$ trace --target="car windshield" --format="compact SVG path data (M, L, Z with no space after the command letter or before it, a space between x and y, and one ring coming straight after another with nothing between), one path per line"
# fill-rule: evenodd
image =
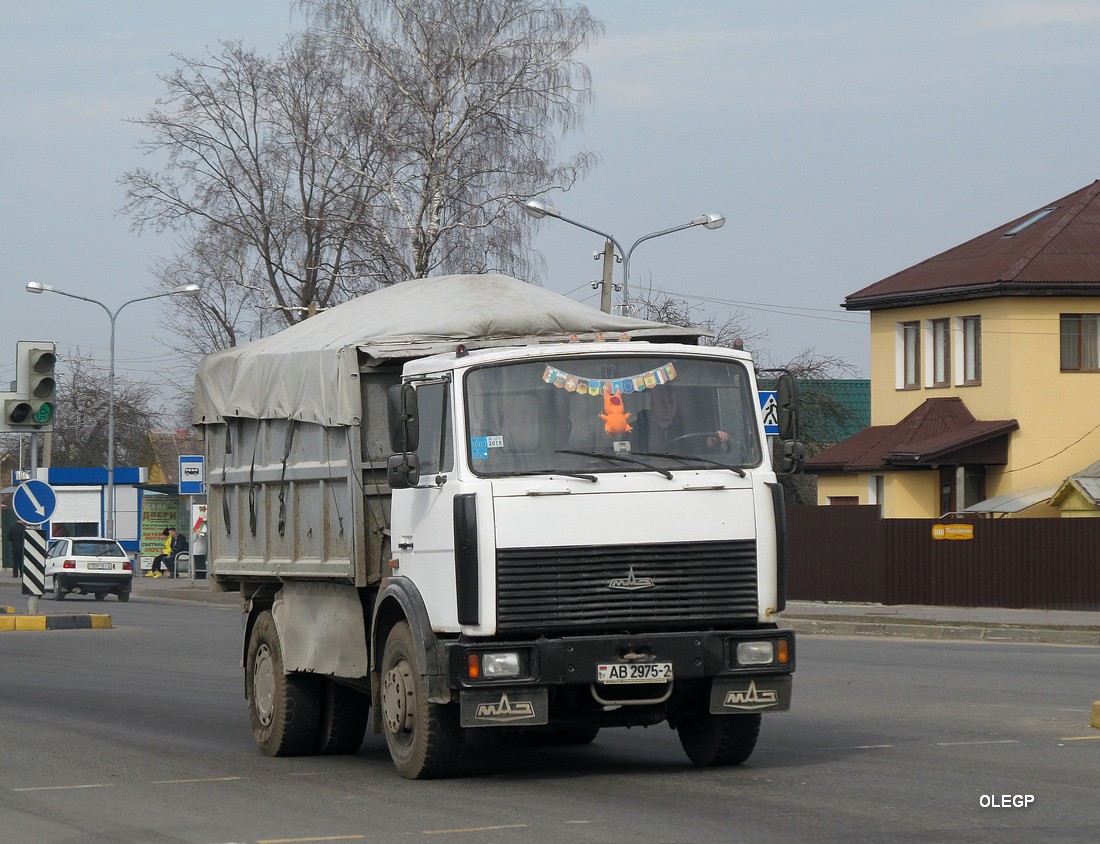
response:
M121 547L115 541L90 539L88 540L73 540L72 545L72 552L73 556L123 557L125 554Z
M742 363L728 359L679 356L606 355L544 359L472 369L465 379L469 458L474 471L485 476L523 474L671 471L709 467L741 468L760 465L762 450L756 423L756 398L749 373Z

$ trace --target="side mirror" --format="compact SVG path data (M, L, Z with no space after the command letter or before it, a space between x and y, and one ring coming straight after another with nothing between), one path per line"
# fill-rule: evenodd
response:
M409 453L392 454L387 461L387 482L392 489L402 489L416 486L419 482L420 476L419 461L417 455Z
M416 391L410 383L391 386L388 391L388 417L392 451L402 454L415 451L418 447L419 433L417 399Z
M783 372L777 380L778 430L779 439L785 441L797 441L798 433L799 398L797 380L788 372Z
M800 473L803 469L805 458L805 447L802 443L795 440L781 441L781 452L780 465L775 469L778 475L790 475Z

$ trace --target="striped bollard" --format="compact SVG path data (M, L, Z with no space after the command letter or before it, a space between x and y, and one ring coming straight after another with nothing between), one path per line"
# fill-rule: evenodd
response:
M40 528L28 527L25 532L24 547L24 556L22 570L22 593L28 596L28 613L38 613L38 600L44 590L44 563L46 551L46 542L45 531Z

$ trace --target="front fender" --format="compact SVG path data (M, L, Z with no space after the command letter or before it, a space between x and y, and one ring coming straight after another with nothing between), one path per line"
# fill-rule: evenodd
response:
M447 682L447 668L445 651L432 628L429 616L422 597L412 582L402 577L383 578L381 587L376 597L372 615L370 640L371 660L374 672L378 671L386 636L393 625L402 620L407 621L417 644L416 655L416 665L418 672L425 676L430 700L441 703L450 702L451 696Z

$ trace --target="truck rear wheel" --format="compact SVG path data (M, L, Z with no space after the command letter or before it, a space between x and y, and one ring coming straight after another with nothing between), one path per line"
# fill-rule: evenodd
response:
M692 762L699 766L727 766L740 764L747 760L754 750L759 733L761 720L761 714L737 715L713 715L708 712L681 719L677 728L682 747Z
M383 730L392 761L401 775L410 779L443 778L454 773L460 761L464 735L459 723L457 707L452 704L438 704L428 701L425 680L416 667L416 646L407 622L399 622L389 633L383 652L381 701Z
M319 731L321 698L318 678L302 674L284 675L284 663L274 618L269 611L263 611L257 618L250 637L246 663L246 696L254 739L263 753L269 756L286 756L307 755L313 752Z
M331 755L344 755L355 754L361 747L369 720L370 709L368 696L330 679L325 679L321 704L320 723L315 749L318 754Z

